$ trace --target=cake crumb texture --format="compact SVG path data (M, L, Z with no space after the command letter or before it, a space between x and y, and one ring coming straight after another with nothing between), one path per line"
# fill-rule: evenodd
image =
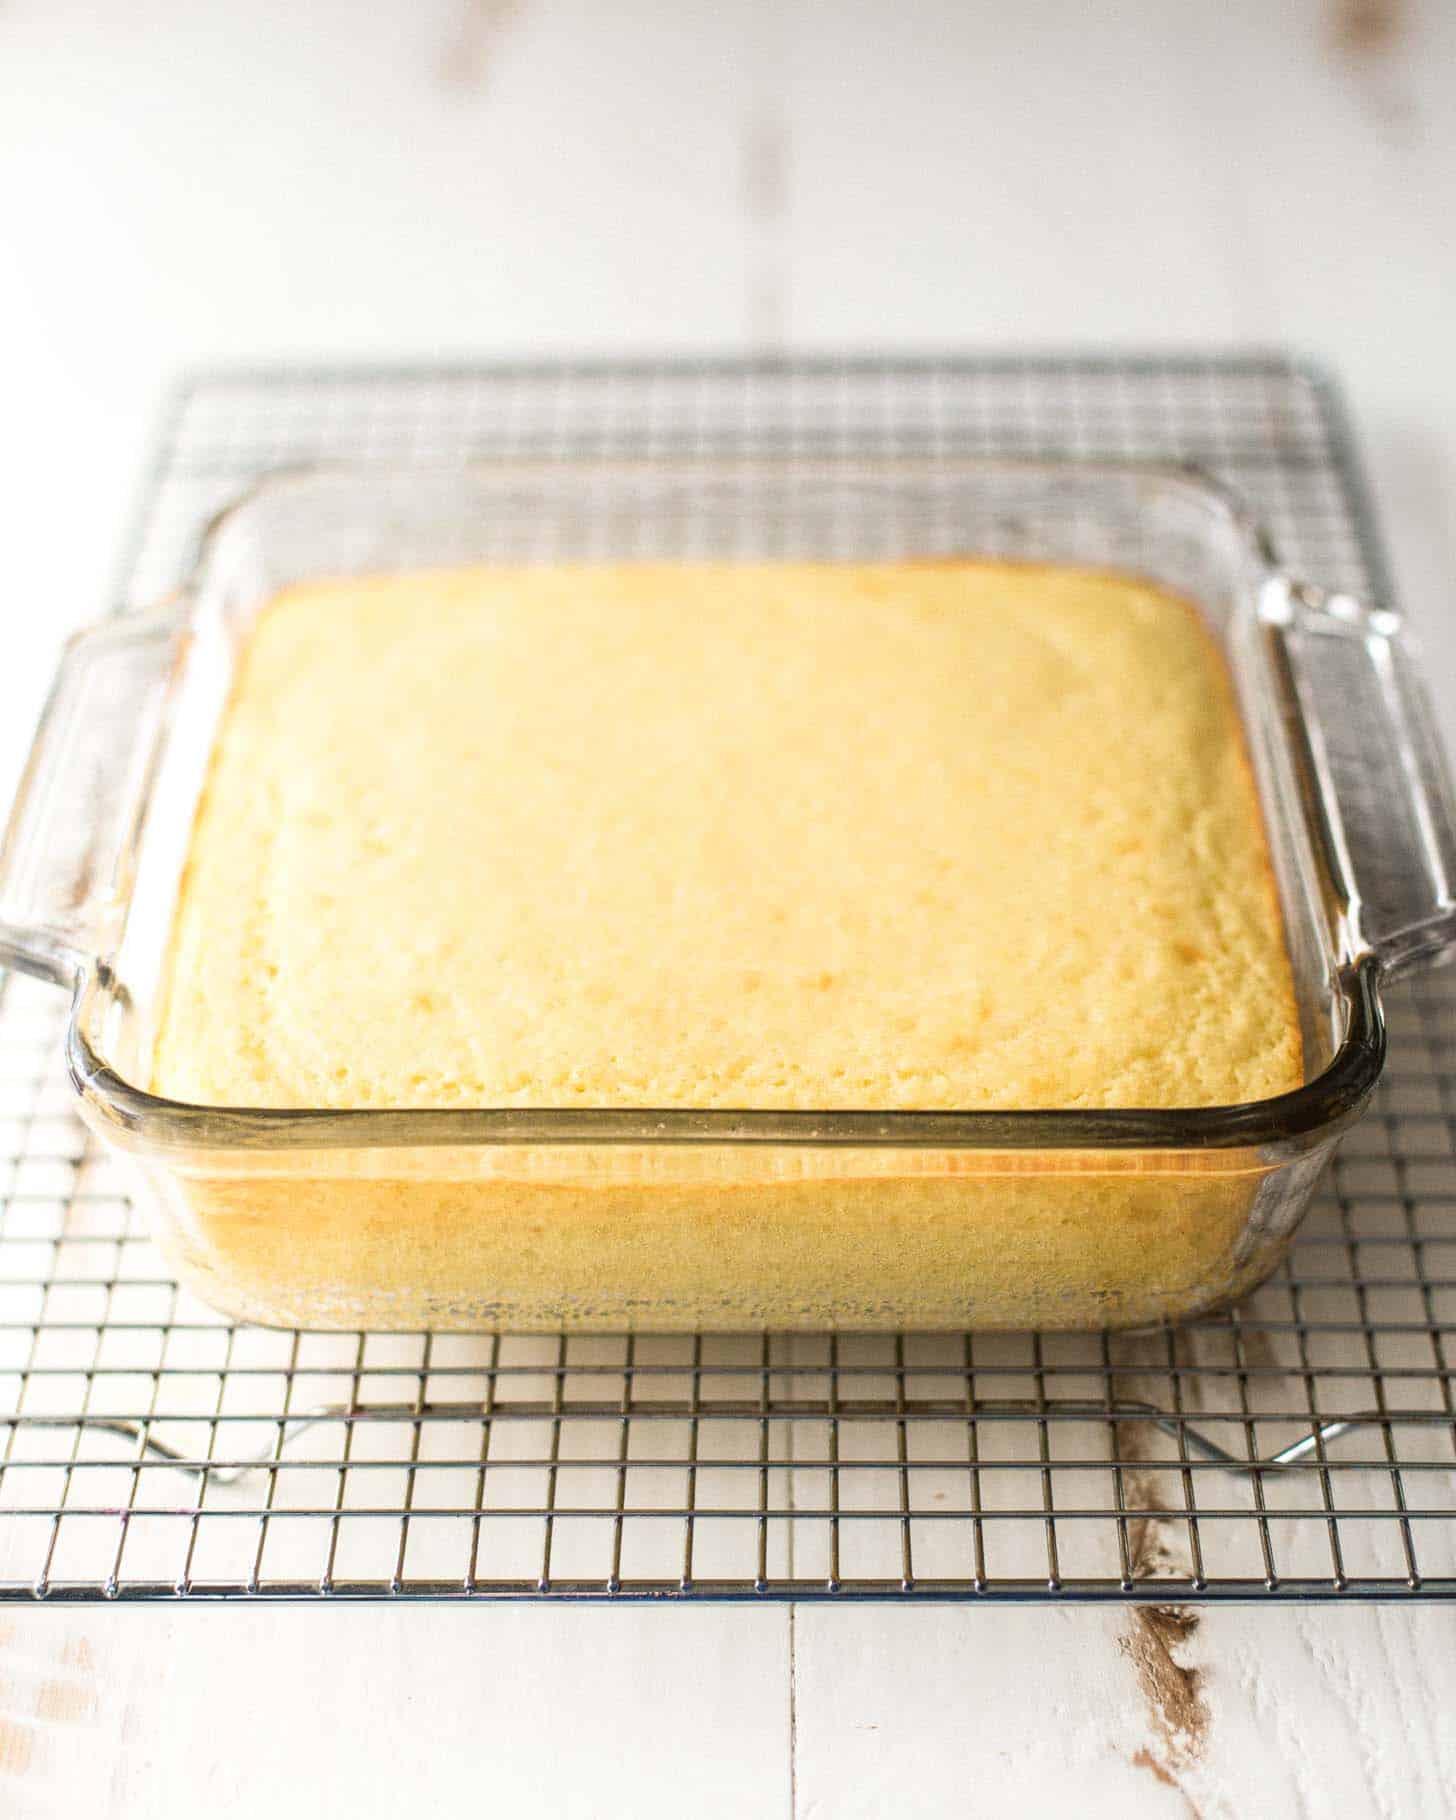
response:
M1301 1081L1299 1023L1261 819L1222 659L1190 605L1131 576L972 560L872 564L636 565L443 571L307 583L276 596L249 634L196 821L175 924L152 1082L160 1094L203 1104L326 1108L515 1106L1002 1109L1201 1106L1264 1098Z

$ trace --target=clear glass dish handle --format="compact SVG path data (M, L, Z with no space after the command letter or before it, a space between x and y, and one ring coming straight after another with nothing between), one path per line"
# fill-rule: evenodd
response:
M1374 956L1387 976L1447 961L1456 949L1456 801L1417 654L1400 615L1278 576L1267 582L1260 603L1289 710L1287 726L1316 836L1324 845L1325 875L1334 882L1338 902L1331 906L1348 957Z
M186 633L176 603L157 613L124 615L81 631L68 642L38 726L0 850L0 963L69 986L90 958L105 951L112 917L121 917L129 889L130 839L157 749L164 705Z

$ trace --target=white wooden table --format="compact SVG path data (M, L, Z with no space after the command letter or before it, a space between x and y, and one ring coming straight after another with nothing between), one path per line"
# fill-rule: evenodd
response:
M1456 362L1450 331L1456 245L1456 11L1438 0L1087 4L725 3L711 9L476 0L99 9L71 0L12 0L0 9L0 498L6 502L0 784L7 791L60 635L103 604L161 383L197 360L765 347L1288 342L1329 358L1348 382L1391 538L1402 598L1422 626L1449 737L1456 743ZM1122 1610L484 1608L12 1610L0 1615L0 1811L22 1815L446 1811L465 1804L529 1814L964 1814L1445 1815L1456 1801L1456 1612L1363 1608L1206 1612L1188 1636Z

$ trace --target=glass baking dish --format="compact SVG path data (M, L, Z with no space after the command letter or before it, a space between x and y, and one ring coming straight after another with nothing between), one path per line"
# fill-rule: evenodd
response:
M156 612L113 618L72 640L41 722L0 859L0 958L72 991L68 1063L85 1120L140 1168L162 1245L181 1279L211 1304L244 1319L319 1328L1123 1328L1184 1318L1240 1297L1277 1265L1339 1135L1364 1107L1384 1062L1381 981L1451 954L1456 846L1450 789L1406 632L1396 616L1291 580L1236 500L1196 473L1128 465L952 460L747 460L317 469L271 475L211 525L189 586ZM458 563L633 559L884 558L973 552L1138 570L1196 602L1231 669L1272 851L1303 1029L1305 1084L1261 1103L1180 1111L838 1111L227 1109L173 1103L147 1092L160 979L195 810L242 640L260 607L288 582Z

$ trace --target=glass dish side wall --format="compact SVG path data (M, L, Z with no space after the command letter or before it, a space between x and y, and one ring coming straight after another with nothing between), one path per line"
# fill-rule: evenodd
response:
M1177 1320L1239 1299L1281 1260L1334 1140L1275 1165L1250 1152L1069 1157L925 1151L772 1150L707 1146L664 1152L587 1147L298 1153L283 1167L256 1156L147 1162L162 1245L179 1276L205 1300L237 1318L282 1325L346 1329L569 1330L986 1330L1124 1328Z

